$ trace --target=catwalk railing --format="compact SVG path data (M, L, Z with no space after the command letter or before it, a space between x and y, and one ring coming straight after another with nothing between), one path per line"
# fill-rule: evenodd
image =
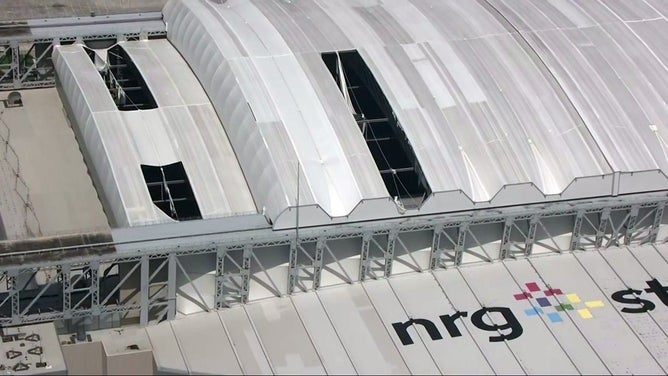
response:
M0 325L13 325L60 319L95 318L101 320L135 320L143 325L197 311L208 311L263 298L319 289L323 286L386 277L403 272L421 272L470 264L623 245L666 242L661 226L666 224L664 210L668 197L664 192L630 197L614 197L580 202L547 204L423 217L410 217L382 221L299 229L299 240L293 230L275 231L267 229L206 235L207 242L196 236L119 244L107 243L82 247L42 250L0 255Z

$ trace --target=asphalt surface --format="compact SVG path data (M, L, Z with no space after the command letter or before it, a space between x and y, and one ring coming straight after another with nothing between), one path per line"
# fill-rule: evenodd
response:
M118 14L122 14L160 11L168 0L0 0L0 22L6 22L36 19L91 16L94 11L95 16Z

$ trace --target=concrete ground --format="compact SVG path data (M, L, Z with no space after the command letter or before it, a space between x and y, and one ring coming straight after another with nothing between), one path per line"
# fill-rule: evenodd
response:
M24 107L7 108L0 102L0 197L0 217L6 238L12 240L26 239L32 237L62 235L93 231L108 232L109 226L73 132L68 123L56 88L21 90ZM4 100L10 92L0 92L0 100Z
M150 12L159 12L168 0L30 0L8 1L3 1L0 1L0 21L16 21L34 19L90 16L93 11L96 16L105 15Z

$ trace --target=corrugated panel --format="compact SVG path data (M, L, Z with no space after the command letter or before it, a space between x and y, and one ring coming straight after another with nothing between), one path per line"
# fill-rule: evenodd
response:
M179 343L173 331L170 323L166 322L158 325L147 327L146 331L152 347L155 363L159 365L161 372L180 373L189 372L181 351Z
M323 290L317 293L325 310L347 351L353 363L358 374L371 374L375 373L390 374L405 374L409 372L405 361L397 349L388 331L362 287L358 285L354 285Z
M246 306L249 315L257 331L275 374L321 374L325 372L321 361L308 334L304 328L294 307L289 299L265 301Z
M235 308L217 312L220 318L232 343L239 361L243 374L273 374L272 370L265 353L245 309L242 307L235 307Z
M171 323L176 338L187 367L188 373L199 374L241 374L241 368L230 340L217 314L207 314L195 315L187 320L178 320Z
M329 374L355 374L356 372L349 355L340 338L316 294L300 294L290 297L293 303L302 323L308 334L322 362L325 371Z

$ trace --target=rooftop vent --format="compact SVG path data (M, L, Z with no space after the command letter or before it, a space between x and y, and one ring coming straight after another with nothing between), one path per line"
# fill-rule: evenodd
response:
M418 208L431 191L424 177L414 152L387 99L372 73L357 51L322 53L322 58L349 106L378 168L387 190L394 199L400 210Z
M144 110L157 108L157 104L147 85L138 69L126 52L121 46L118 44L106 50L97 50L87 49L88 55L95 64L119 110L123 111Z

